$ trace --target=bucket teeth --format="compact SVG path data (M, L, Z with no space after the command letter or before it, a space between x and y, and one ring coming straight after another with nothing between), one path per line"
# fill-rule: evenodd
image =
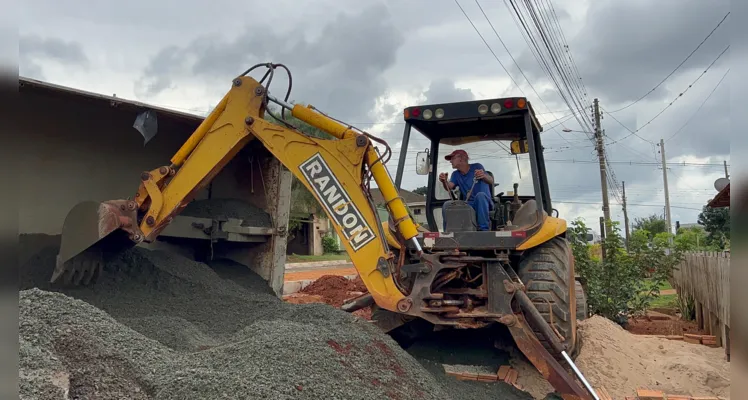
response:
M56 266L51 278L51 283L60 282L65 285L87 285L96 281L102 272L106 257L117 253L133 246L138 243L132 238L142 238L142 234L136 225L137 215L137 207L134 201L123 200L115 200L101 203L93 202L86 202L76 205L69 213L63 226L61 247L57 259Z
M103 270L103 266L104 262L101 254L93 251L88 251L78 255L72 259L67 261L64 265L58 264L52 277L51 282L60 282L65 285L88 285L96 282Z

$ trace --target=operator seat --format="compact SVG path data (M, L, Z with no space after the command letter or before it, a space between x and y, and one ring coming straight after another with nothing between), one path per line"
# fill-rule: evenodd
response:
M472 231L477 231L478 227L476 214L474 209L466 203L460 190L455 190L457 196L457 200L447 200L443 205L443 215L445 228L445 232ZM489 205L489 230L494 230L495 226L494 215L497 208L494 198L495 194L493 185L489 185L490 194ZM484 171L493 178L495 176L489 171Z
M517 211L513 221L513 226L517 229L526 229L543 221L538 221L538 217L537 210L538 210L537 203L534 199L529 199L523 203L521 207ZM544 216L544 218L548 216L545 210L541 211Z

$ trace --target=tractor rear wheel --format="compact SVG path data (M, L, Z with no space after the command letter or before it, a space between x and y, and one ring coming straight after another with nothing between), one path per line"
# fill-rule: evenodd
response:
M588 312L587 301L583 286L579 281L575 281L576 308L576 317L579 322L587 318Z
M572 258L572 250L567 239L560 237L556 237L528 251L520 263L518 274L525 286L527 295L545 320L557 332L562 336L559 340L567 346L567 354L572 355L577 345L576 324L578 308ZM562 355L554 350L539 330L531 326L541 344L557 359L562 359Z

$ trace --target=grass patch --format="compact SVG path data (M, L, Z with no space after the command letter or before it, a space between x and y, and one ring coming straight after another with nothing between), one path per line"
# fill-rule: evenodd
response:
M671 295L661 295L653 299L650 305L650 308L669 308L673 309L677 308L677 295L673 294Z
M672 286L669 282L665 281L666 282L662 282L659 286L659 290L661 291L666 290L673 289ZM650 279L646 279L645 281L645 285L648 289L652 287L654 285L653 284Z
M287 263L309 262L318 261L327 261L342 260L351 261L347 254L326 254L317 256L313 255L299 255L294 254L290 255L287 255Z

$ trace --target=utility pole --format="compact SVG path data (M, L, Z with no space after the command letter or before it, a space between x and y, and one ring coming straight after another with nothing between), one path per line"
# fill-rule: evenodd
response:
M669 193L667 177L667 173L666 158L664 146L664 141L662 138L660 142L661 153L661 157L663 173L664 192L665 198L665 216L667 227L667 232L672 234L671 221L671 216L669 198Z
M629 236L629 222L627 212L627 208L625 186L625 181L622 181L622 202L624 218L625 228L625 241L626 247L628 250Z
M727 162L725 159L723 162L724 163L725 177L729 179L729 175L728 171Z
M608 221L610 221L610 213L608 193L606 168L604 148L601 125L601 120L598 99L594 98L594 108L595 130L596 146L598 155L600 170L601 183L603 206L603 210L605 221L606 221L605 226L606 233L608 233Z

